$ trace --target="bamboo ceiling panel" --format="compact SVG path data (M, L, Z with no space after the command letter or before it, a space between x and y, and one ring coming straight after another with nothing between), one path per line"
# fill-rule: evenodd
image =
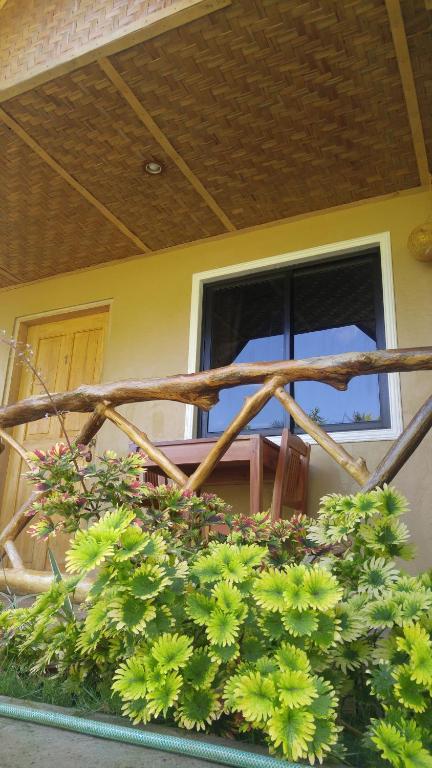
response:
M99 46L128 31L138 20L169 7L174 4L174 0L79 0L79 2L66 2L62 0L8 0L6 7L2 10L0 42L0 86L10 85L26 78L45 68L51 68L81 54L90 48Z
M136 254L137 248L54 172L4 125L0 124L1 183L0 188L0 266L23 282ZM8 283L0 271L0 286Z
M384 0L289 0L235 0L229 8L117 54L111 60L167 137L238 228L418 185L419 181L406 111Z
M171 160L164 152L96 63L57 79L6 102L4 108L36 141L88 190L152 249L158 249L225 232L225 228ZM154 158L163 164L164 172L157 176L152 176L144 172L144 164Z
M418 100L429 163L429 168L432 168L432 10L426 10L426 0L403 0L402 8L410 55L415 81Z
M137 254L141 250L133 241L133 235L153 251L223 233L227 229L210 207L212 198L198 193L200 182L237 229L418 186L419 178L400 76L384 0L232 0L232 5L110 57L110 61L196 178L187 177L159 144L98 64L90 64L2 103L4 110L72 177L132 233L130 240L0 122L0 288L10 285L14 276L22 282ZM402 0L429 157L432 161L432 96L431 15L423 0ZM149 177L142 167L151 159L163 164L163 174ZM146 0L112 0L112 9L139 7ZM150 13L172 0L147 0Z
M9 278L7 274L0 271L0 288L3 288L10 287L16 284L16 283L13 279Z

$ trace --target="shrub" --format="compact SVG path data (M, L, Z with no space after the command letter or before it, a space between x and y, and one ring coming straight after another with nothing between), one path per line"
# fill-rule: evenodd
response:
M49 486L44 517L51 522L59 511L75 533L67 558L68 579L58 581L28 609L11 609L0 614L1 656L34 672L59 675L73 687L92 683L111 692L134 723L158 718L197 731L217 727L223 732L264 738L272 751L290 760L322 761L329 754L341 756L346 728L363 735L374 767L382 763L397 768L432 768L432 727L432 579L427 575L412 577L398 569L394 559L412 556L407 527L400 519L408 504L395 490L385 487L365 494L325 496L315 521L299 517L273 524L267 514L243 518L232 514L217 497L202 498L165 486L155 488L140 481L140 456L119 458L107 453L99 465L90 464L79 478L64 452L57 457L35 461L35 478ZM82 613L73 612L69 598L79 581L92 575L94 579ZM78 481L93 482L84 492L86 502L69 504ZM210 530L222 522L229 525L227 535ZM91 524L82 529L82 517Z
M144 455L139 452L120 457L110 450L93 462L91 453L86 446L74 446L72 452L64 444L58 444L47 451L35 451L30 457L33 467L26 475L37 491L43 491L43 496L35 502L29 514L38 516L38 520L30 529L31 534L38 538L48 538L63 530L69 533L76 533L84 523L96 522L107 512L123 505L136 512L136 522L145 530L166 530L179 547L189 550L201 545L203 528L213 526L225 522L232 508L212 493L199 496L189 491L182 491L172 485L155 486L145 481Z
M344 629L342 635L346 641L343 651L347 669L355 672L353 679L357 706L366 703L369 712L375 708L377 716L373 717L367 731L367 744L395 768L432 768L432 579L429 573L416 577L401 572L393 562L393 557L408 558L413 554L407 526L398 519L407 509L406 500L394 490L385 486L370 493L351 496L332 495L324 498L317 522L309 527L309 535L315 543L327 542L339 549L326 556L329 568L346 590L338 610ZM362 684L365 679L361 677L363 670L366 674L367 691Z
M183 727L203 729L223 715L239 712L241 728L256 728L267 735L271 744L288 757L323 755L337 739L336 713L337 699L331 684L313 672L309 655L329 644L336 631L335 607L342 595L336 579L320 566L291 564L283 571L268 566L267 547L257 544L231 544L215 542L188 563L169 551L169 544L161 533L144 531L134 523L135 513L121 506L88 528L77 532L67 557L67 571L78 576L56 584L29 609L3 614L3 624L15 627L16 641L25 654L30 648L36 657L33 672L53 666L83 681L88 675L113 678L112 690L123 700L123 711L135 722L147 722L158 715L170 716ZM85 618L79 621L65 609L65 601L80 579L96 567L100 570L88 596ZM282 736L289 721L291 737Z

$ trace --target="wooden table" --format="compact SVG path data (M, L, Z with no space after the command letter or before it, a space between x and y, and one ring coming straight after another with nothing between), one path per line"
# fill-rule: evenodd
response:
M269 439L258 434L240 435L230 446L212 473L208 481L212 484L250 484L250 510L252 514L262 511L263 499L263 483L270 481L275 483L273 498L273 514L278 519L284 502L291 506L297 511L305 511L307 482L307 473L310 449L299 437L284 429L280 446ZM201 438L197 439L157 442L156 444L185 474L190 475L206 457L217 438ZM149 472L149 478L157 484L165 481L165 476L160 468L149 459L145 465Z

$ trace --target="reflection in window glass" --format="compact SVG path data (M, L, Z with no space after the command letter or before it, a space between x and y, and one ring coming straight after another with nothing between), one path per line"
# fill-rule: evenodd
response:
M284 315L284 279L267 279L261 278L238 285L222 287L212 293L211 302L210 334L211 338L210 363L211 368L237 363L279 360L285 358ZM220 402L210 411L208 419L208 433L222 432L242 407L245 397L256 391L259 385L248 385L220 391ZM284 424L284 412L277 400L272 399L250 423L249 429L260 430L274 429L275 434L279 433Z
M323 355L334 355L355 351L372 351L377 349L377 341L375 303L374 271L370 258L342 265L334 264L323 267L305 269L294 273L292 287L292 310L293 356L298 359ZM355 377L350 383L347 391L341 392L327 385L314 382L298 382L294 388L294 397L304 410L322 425L348 425L375 422L380 419L380 396L378 375Z
M375 250L346 259L329 261L306 267L295 265L256 276L209 284L204 291L204 315L202 369L216 368L234 363L248 363L339 354L352 351L369 352L385 346L379 251ZM353 378L346 392L340 392L327 385L314 382L299 382L290 388L297 401L323 428L345 430L383 427L388 421L387 381L385 376L373 375ZM259 384L224 390L220 393L220 401L201 421L201 435L221 433L241 409L245 397L256 391ZM247 429L279 435L284 426L294 427L282 406L273 398L250 423Z

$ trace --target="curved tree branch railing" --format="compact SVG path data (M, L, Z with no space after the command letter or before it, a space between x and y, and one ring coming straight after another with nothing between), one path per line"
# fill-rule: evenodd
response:
M107 420L116 425L156 463L170 479L184 489L197 490L203 485L237 436L274 395L296 423L308 434L365 490L390 482L405 463L432 426L432 395L424 404L389 450L374 472L370 473L363 457L355 458L307 415L285 389L286 384L299 381L318 381L344 391L352 377L382 373L432 370L432 347L345 354L297 360L247 364L237 364L198 373L145 380L128 380L94 386L82 386L71 392L34 397L0 408L0 451L6 443L28 463L25 450L4 430L62 412L91 413L76 443L89 444ZM192 475L188 477L152 442L148 436L115 410L118 405L156 400L168 400L197 406L207 411L218 402L220 390L252 383L263 385L247 399L242 407ZM24 566L14 542L29 520L26 513L36 498L33 493L29 500L16 512L0 534L0 557L3 551L7 554L12 567L0 571L0 584L5 582L19 591L41 592L47 589L52 579L50 574L28 570ZM77 598L82 599L87 587L83 584Z

